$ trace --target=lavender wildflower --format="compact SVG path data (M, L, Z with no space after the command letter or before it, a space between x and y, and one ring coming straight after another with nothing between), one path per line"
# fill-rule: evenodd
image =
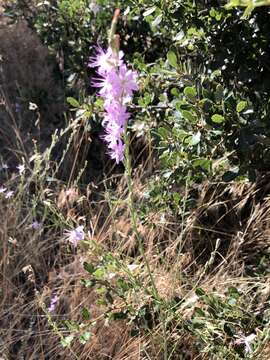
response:
M51 299L50 304L48 308L48 310L50 313L54 311L58 302L59 298L57 295L54 295Z
M136 73L130 70L128 70L126 65L122 63L116 71L110 71L108 74L108 79L110 83L112 88L111 91L114 98L117 102L123 102L131 100L134 91L138 90L138 86L136 83Z
M36 221L33 221L32 225L31 223L31 228L35 230L36 230L40 229L41 225L38 221L34 220Z
M125 54L121 51L117 54L116 55L110 47L105 52L100 46L96 46L95 48L96 52L95 56L89 58L89 61L88 66L93 68L98 67L97 71L99 75L104 75L109 72L116 66L120 65L123 63L122 59L124 55Z
M105 114L103 124L105 130L104 141L107 143L110 157L115 160L117 164L124 160L125 145L122 139L125 128L130 115L127 111L127 105L132 99L133 93L138 90L138 86L136 82L137 74L133 71L128 69L122 59L124 55L122 51L120 52L110 48L106 51L98 47L96 57L90 58L89 66L98 68L97 72L101 78L92 80L92 86L100 88L98 95L104 99L104 104Z
M85 227L81 226L78 226L78 227L72 230L65 230L64 233L65 236L68 241L75 247L77 247L79 241L80 241L84 240L85 236L85 234L83 228Z

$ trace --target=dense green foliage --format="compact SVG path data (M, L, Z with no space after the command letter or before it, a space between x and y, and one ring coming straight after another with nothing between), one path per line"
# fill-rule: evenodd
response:
M78 1L40 2L34 11L26 11L25 2L17 1L9 11L10 16L18 15L21 11L29 23L38 33L42 40L53 52L59 56L65 80L72 87L76 82L80 84L79 91L77 85L74 97L93 92L89 85L88 57L93 51L92 47L98 43L106 45L106 35L114 7L119 6L122 12L122 18L118 30L122 38L121 46L130 62L139 73L141 78L141 90L134 105L134 123L141 124L140 128L144 134L150 130L152 139L160 159L159 176L159 186L168 192L176 184L185 184L187 180L197 182L209 176L223 177L225 181L247 175L254 180L256 172L268 170L270 157L269 148L269 105L270 71L268 66L270 25L268 8L260 8L252 13L248 19L241 18L242 10L228 10L214 2L193 1L132 1L118 2L100 1L94 4L99 6L95 13L91 9L91 1ZM79 79L84 79L83 86Z
M137 98L138 114L134 114L135 122L139 120L149 125L154 139L154 143L161 156L162 175L165 183L184 180L191 170L195 181L209 174L225 174L227 179L240 175L254 175L254 170L266 170L269 166L269 103L270 73L268 64L269 52L268 39L270 34L269 11L266 7L257 10L247 19L242 19L240 11L229 11L216 3L171 1L126 1L125 5L106 1L97 2L99 9L95 15L91 10L90 1L78 1L40 2L34 13L26 13L26 17L32 27L36 29L43 42L61 58L65 79L70 81L77 77L83 78L90 92L87 70L87 60L92 51L91 46L100 43L106 45L106 34L111 18L113 8L120 5L123 16L119 28L122 40L121 46L127 57L141 75L141 91ZM22 9L24 2L17 1L17 10Z

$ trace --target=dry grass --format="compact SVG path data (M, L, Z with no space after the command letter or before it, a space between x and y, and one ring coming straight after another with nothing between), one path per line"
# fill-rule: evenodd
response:
M40 298L47 304L51 295L56 290L60 297L57 309L57 319L80 319L82 307L87 306L93 319L98 319L93 331L95 337L85 345L73 344L72 351L81 359L139 359L142 353L142 349L147 347L152 359L162 358L157 342L158 336L150 337L130 337L131 326L124 321L116 322L106 325L102 317L104 310L95 304L96 294L82 287L79 280L86 275L81 263L90 255L86 249L73 254L69 252L59 233L49 227L43 232L38 234L29 228L29 219L25 215L27 210L15 203L1 202L1 283L2 287L1 300L1 352L4 358L17 359L20 353L28 359L67 359L73 356L69 349L64 349L60 346L58 336L53 332L40 306ZM260 258L269 252L269 218L270 211L267 187L268 182L266 175L255 184L215 185L204 185L198 209L190 214L182 236L182 249L179 255L179 232L182 227L176 218L164 223L154 222L155 226L144 225L139 228L145 242L146 253L149 260L160 296L167 300L177 297L192 298L192 284L199 279L199 286L221 295L229 285L235 284L242 289L258 288L255 297L262 296L257 302L261 307L269 297L269 278L263 277L260 282L257 277L253 280L248 275L251 268L256 268ZM63 200L63 190L57 189L55 193L55 207L65 216L78 220L78 216L92 214L95 240L103 246L105 251L111 251L137 257L135 241L130 230L129 213L121 203L108 216L107 203L94 206L86 201L80 211L85 212L78 214L77 204L80 198L78 191L73 189L70 200ZM186 341L178 336L177 342L182 344L187 359L200 359L193 348L192 337ZM217 237L220 239L220 246L213 262L206 269L205 264L213 251ZM137 201L144 185L137 178ZM182 311L189 318L193 312L187 309ZM99 226L100 218L107 216L106 222ZM122 184L119 185L119 193L123 198ZM267 354L267 345L262 352Z

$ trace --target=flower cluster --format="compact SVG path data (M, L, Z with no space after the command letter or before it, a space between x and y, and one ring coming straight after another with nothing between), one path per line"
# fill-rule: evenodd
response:
M52 296L49 307L48 306L48 310L50 313L54 312L55 309L57 305L59 299L58 295L54 294L56 295Z
M124 152L125 146L122 137L125 130L125 127L130 115L127 111L127 105L132 99L134 91L138 90L138 86L136 82L137 74L133 71L128 69L123 60L124 55L122 51L117 51L110 48L105 51L98 47L96 56L91 58L90 57L89 67L97 67L97 72L100 77L92 82L92 86L100 88L99 94L104 100L104 104L105 114L103 124L105 131L104 139L108 146L109 150L109 155L118 163L124 160Z
M79 242L83 240L84 240L85 236L84 230L84 226L78 226L78 227L72 230L66 230L64 231L64 235L66 239L67 240L75 247L77 247L78 243Z

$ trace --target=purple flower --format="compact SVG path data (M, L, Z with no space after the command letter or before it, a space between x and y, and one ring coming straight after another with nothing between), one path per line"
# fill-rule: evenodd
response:
M32 225L31 223L31 228L35 230L36 230L40 229L41 225L38 221L34 220L36 221L33 221Z
M123 98L123 100L131 100L133 93L133 92L138 90L138 86L136 82L136 80L137 76L135 72L127 69L127 66L123 64L123 65L119 66L119 70L117 71L111 71L108 75L108 80L111 84L112 90L111 90L114 95L115 98Z
M51 299L50 304L48 308L48 310L50 313L54 311L58 302L59 298L56 293Z
M121 143L121 136L124 130L122 126L116 123L111 122L113 123L108 123L108 124L105 129L105 134L107 134L103 136L103 139L108 143L108 147L111 149L113 149L120 141Z
M118 102L112 102L104 106L107 113L104 118L103 125L105 125L111 122L114 122L122 126L124 126L126 123L130 116L130 115L127 111L127 107L123 105Z
M115 160L117 164L123 161L124 159L125 144L120 140L118 143L110 147L109 154L112 159L116 159Z
M108 77L106 76L103 78L93 78L93 80L91 84L93 87L100 88L99 95L104 98L106 99L108 95L109 96L112 95L112 85L110 82Z
M96 48L95 46L96 51L96 55L94 57L90 57L89 60L88 66L91 67L96 67L98 68L97 72L99 73L97 74L103 75L111 71L114 67L119 65L122 64L122 59L124 55L124 53L120 51L117 56L110 47L105 52L101 47L97 46Z
M65 230L64 233L65 236L68 241L71 242L74 247L77 247L79 241L80 241L84 240L85 236L85 234L83 228L85 227L81 226L78 226L78 227L72 230Z
M97 71L100 76L98 79L93 79L92 86L100 89L98 93L104 100L105 117L102 123L105 129L104 141L107 143L110 157L118 163L124 160L124 155L125 145L122 139L126 124L130 116L130 115L127 111L127 102L131 101L134 91L138 91L138 86L136 82L137 78L137 74L133 71L128 69L122 59L124 54L120 51L118 54L110 48L106 52L97 46L97 56L90 58L89 66L98 68Z

